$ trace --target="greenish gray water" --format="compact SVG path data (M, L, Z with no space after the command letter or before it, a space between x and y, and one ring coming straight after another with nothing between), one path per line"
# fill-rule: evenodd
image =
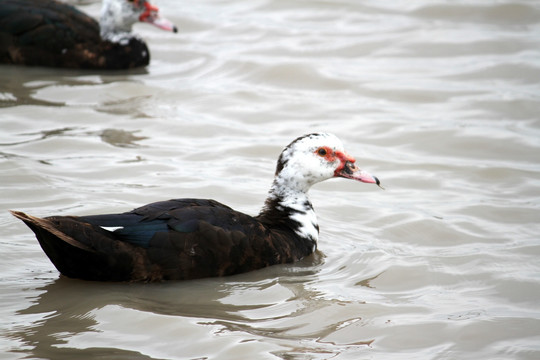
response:
M160 0L161 11L179 26L179 34L169 34L141 25L135 29L149 42L153 63L143 71L102 73L0 66L0 279L0 359L342 359L538 359L540 355L540 92L540 4L529 1L426 1L382 3L378 1L180 1ZM62 278L43 253L29 229L8 214L7 209L21 210L37 216L93 214L129 210L144 203L178 197L212 198L255 215L264 201L280 149L298 135L321 130L337 134L361 167L378 176L387 189L337 179L315 186L311 193L321 228L318 254L299 263L226 278L158 284L103 284ZM100 5L94 1L80 7L97 17Z

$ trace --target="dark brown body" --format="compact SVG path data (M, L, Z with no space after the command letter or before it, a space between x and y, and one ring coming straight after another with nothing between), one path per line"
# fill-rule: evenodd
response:
M61 273L69 277L91 280L120 281L142 281L181 280L205 277L230 275L249 271L280 263L294 262L312 253L315 247L312 241L298 237L294 232L294 223L288 226L286 221L276 222L274 227L267 223L264 214L257 218L235 211L228 207L212 200L178 199L151 204L123 214L102 215L85 217L57 216L41 219L17 211L12 214L25 222L35 233L43 250ZM101 227L124 226L123 230L107 231Z

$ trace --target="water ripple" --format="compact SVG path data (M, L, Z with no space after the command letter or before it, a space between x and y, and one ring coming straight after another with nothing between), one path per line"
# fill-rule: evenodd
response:
M152 51L152 64L144 70L102 73L57 69L1 67L0 167L3 210L0 215L2 294L1 357L62 358L117 357L155 359L207 358L212 359L344 359L409 357L417 359L490 358L537 359L540 328L539 293L540 174L539 63L540 6L533 2L436 1L392 2L343 0L293 1L272 0L179 2L162 0L159 5L163 15L179 24L180 34L167 34L143 25L135 26ZM229 278L162 284L104 284L71 280L59 276L27 229L8 214L7 209L20 209L36 215L103 213L128 210L143 203L177 197L213 198L255 215L264 201L281 148L296 136L313 131L330 131L340 136L360 167L377 175L387 190L339 179L315 186L311 193L321 228L318 252L294 265L279 266ZM99 2L77 5L98 17Z

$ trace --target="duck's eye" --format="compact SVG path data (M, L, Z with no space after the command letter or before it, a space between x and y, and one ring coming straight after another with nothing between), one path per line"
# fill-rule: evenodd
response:
M327 150L324 148L320 148L317 150L317 154L323 157L327 155Z

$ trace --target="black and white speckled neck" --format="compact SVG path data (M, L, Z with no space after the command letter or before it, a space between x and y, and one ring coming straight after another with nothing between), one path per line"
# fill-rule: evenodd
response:
M139 17L143 13L144 9L143 7L139 6L134 2L130 2L123 0L103 0L103 5L101 11L100 22L100 34L102 39L117 43L121 43L129 41L129 39L135 36L131 32L134 24L139 21Z
M264 222L277 223L287 227L292 230L302 239L310 239L315 249L318 240L319 228L316 215L308 196L308 192L311 186L319 182L332 178L340 163L340 159L329 159L318 153L318 149L325 148L335 151L343 151L343 146L339 139L332 134L322 133L316 133L303 136L295 140L284 149L279 157L274 180L267 199L259 217Z

